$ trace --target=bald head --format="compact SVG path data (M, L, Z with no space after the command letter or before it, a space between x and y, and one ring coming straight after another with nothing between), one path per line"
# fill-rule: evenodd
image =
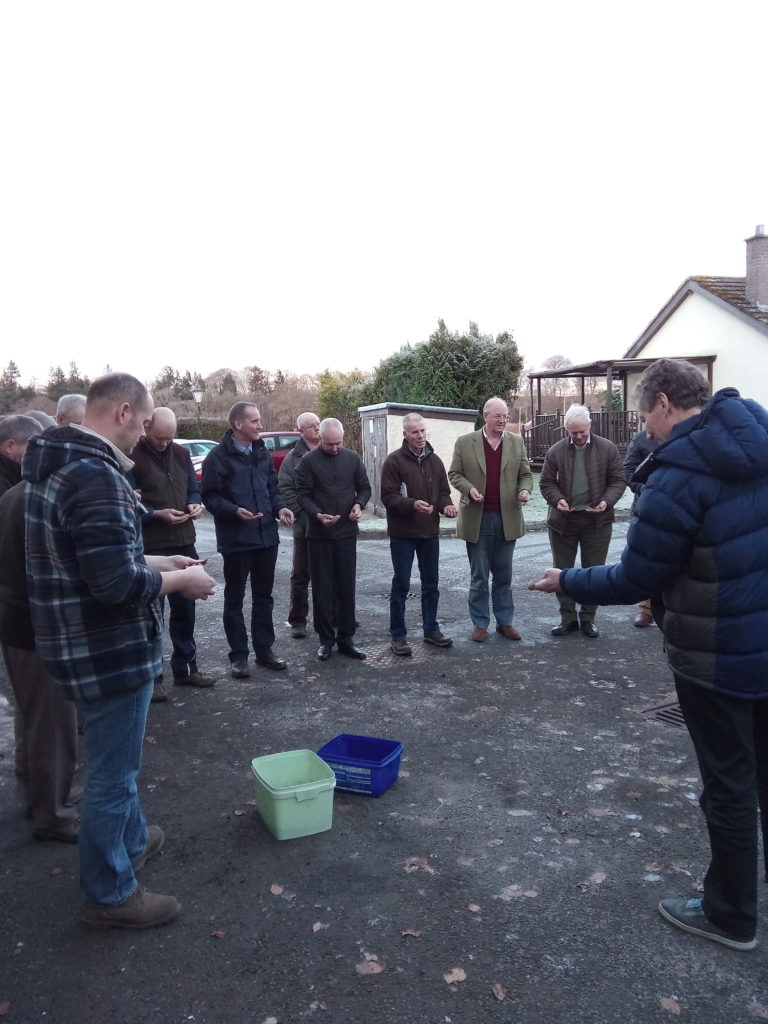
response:
M146 432L147 443L155 450L159 452L165 451L173 441L176 435L177 425L176 417L173 411L167 407L159 407L154 410L152 418Z

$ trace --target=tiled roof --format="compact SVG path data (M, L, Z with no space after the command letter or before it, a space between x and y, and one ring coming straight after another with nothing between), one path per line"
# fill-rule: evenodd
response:
M768 310L746 300L745 295L745 277L728 277L699 276L688 279L742 312L768 326Z

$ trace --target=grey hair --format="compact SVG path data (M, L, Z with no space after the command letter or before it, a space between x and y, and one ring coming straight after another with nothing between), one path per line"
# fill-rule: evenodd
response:
M302 412L297 418L296 423L297 430L302 431L307 422L307 417L315 417L316 419L316 414L310 411Z
M591 423L590 411L585 406L577 404L572 404L565 413L563 422L566 431L574 421L582 420L589 424Z
M56 411L56 415L67 415L79 405L85 407L86 399L86 395L72 393L61 396L58 401Z
M45 430L53 426L57 426L56 420L48 414L42 411L34 410L28 410L23 414L35 420L40 427Z
M503 405L508 409L508 404L505 400L498 396L493 396L487 400L483 407L482 414L484 416L488 413L491 407L495 403L499 403Z
M403 417L402 425L404 431L413 423L418 420L424 421L424 417L420 413L414 412L410 412Z
M32 436L41 433L41 426L35 418L26 414L4 416L0 421L0 446L10 440L20 444L26 441Z
M327 417L320 422L320 435L322 438L329 429L335 429L341 431L342 437L344 433L344 429L343 425L339 419L331 417Z

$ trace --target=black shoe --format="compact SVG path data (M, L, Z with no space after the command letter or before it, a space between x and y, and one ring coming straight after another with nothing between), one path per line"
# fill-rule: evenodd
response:
M579 623L575 620L561 620L559 625L551 629L551 635L556 636L563 636L579 630Z
M246 678L250 676L250 671L246 660L237 660L231 663L231 675L235 678Z
M716 941L733 949L746 951L753 949L756 945L756 939L738 938L727 933L709 920L702 910L702 900L699 898L687 900L679 898L671 898L660 901L658 909L662 916L673 925L687 932Z
M270 648L268 651L256 655L256 663L263 667L278 671L286 668L286 662L276 657Z
M307 634L306 631L306 625L301 623L294 623L291 627L291 637L296 639L305 638Z
M366 657L366 653L362 650L351 643L340 643L342 644L337 644L339 652L348 657L358 660L364 660Z
M580 627L583 635L589 638L596 638L599 636L599 632L592 621L582 621Z
M317 659L321 661L326 661L330 659L332 655L333 647L333 643L322 644L318 649L317 654Z

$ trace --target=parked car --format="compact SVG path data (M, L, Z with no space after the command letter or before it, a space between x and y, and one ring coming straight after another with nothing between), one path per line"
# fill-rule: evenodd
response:
M278 473L283 460L290 450L294 447L301 435L296 431L268 431L260 433L260 438L264 443L266 448L271 454L275 469Z
M199 483L202 477L202 465L206 456L211 450L217 446L218 442L205 439L185 439L177 438L176 443L186 447L190 455L195 474L195 479Z

